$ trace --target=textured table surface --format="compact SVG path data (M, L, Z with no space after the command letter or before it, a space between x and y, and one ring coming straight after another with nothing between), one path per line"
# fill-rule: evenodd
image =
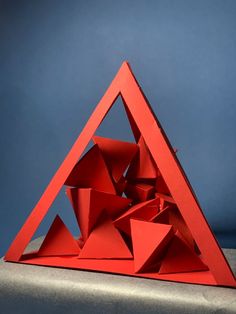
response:
M26 265L14 263L7 263L0 260L0 313L58 313L143 313L229 313L236 313L236 289L196 285L169 282L116 275L92 272L46 267ZM236 271L236 250L225 249L224 251L234 272ZM37 248L40 242L40 239L31 242L31 248Z

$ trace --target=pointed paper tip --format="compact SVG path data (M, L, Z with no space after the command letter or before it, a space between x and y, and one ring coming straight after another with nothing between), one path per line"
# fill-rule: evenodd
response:
M130 64L127 60L124 60L122 63L121 68L119 69L124 69L129 70L132 74L132 70Z
M126 60L124 60L122 64L122 66L130 66L128 61Z

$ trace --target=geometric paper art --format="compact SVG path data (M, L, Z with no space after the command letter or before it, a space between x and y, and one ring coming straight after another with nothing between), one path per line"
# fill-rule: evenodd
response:
M128 63L124 62L69 152L9 248L4 257L5 261L36 265L98 271L139 277L188 283L236 287L236 281L228 263L208 224L194 192L166 135L138 83ZM80 234L79 238L74 238L57 213L39 250L26 254L25 250L62 188L64 189ZM119 96L122 100L129 123L134 136L134 142L127 142L109 137L102 137L95 134L98 128ZM92 142L93 146L86 152L86 148Z

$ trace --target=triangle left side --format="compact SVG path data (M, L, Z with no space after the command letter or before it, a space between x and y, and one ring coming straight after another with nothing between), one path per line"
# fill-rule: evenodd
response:
M14 239L4 257L4 261L10 261L15 262L19 261L26 248L48 211L69 175L84 151L95 132L119 95L121 87L121 83L126 80L127 70L126 72L127 63L124 62L113 80L105 93L93 112L82 131L75 142L68 154L56 172L36 205L26 220L24 224Z

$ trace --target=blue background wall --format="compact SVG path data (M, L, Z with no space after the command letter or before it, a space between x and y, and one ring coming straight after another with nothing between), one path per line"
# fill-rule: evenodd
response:
M208 220L222 246L236 247L236 145L235 140L236 122L236 1L225 0L219 1L180 1L61 1L6 1L0 1L0 174L1 178L0 189L0 254L4 253L67 153L124 59L129 61L137 78L173 145L179 148L178 156L194 188ZM101 134L124 138L128 129L118 103L101 129ZM75 232L75 222L62 192L40 229L44 233L58 209L71 229Z

